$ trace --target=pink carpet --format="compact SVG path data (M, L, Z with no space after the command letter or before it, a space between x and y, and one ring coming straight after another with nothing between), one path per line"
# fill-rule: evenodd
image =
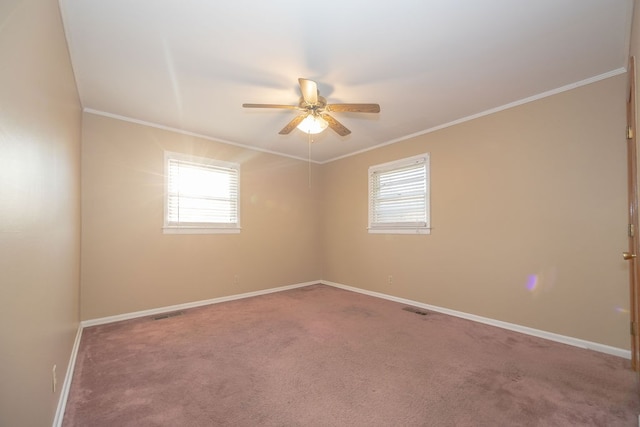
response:
M422 315L403 310L404 305L322 285L314 286L187 310L182 315L158 320L144 318L84 329L63 426L478 426L637 426L640 403L637 380L627 360L556 343L433 312Z

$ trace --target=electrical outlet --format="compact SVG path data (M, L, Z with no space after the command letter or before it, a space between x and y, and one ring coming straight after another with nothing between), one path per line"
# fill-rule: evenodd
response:
M55 393L56 393L57 385L57 371L56 373L57 366L55 365L53 365L52 372L52 392Z
M393 277L392 275L388 275L388 283L389 285L393 284Z

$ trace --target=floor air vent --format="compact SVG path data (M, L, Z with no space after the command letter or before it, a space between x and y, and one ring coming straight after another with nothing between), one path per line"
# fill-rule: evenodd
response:
M428 315L428 311L420 309L415 307L408 306L404 308L403 309L403 310L417 314L424 316Z
M184 312L182 311L175 311L177 312L163 313L156 316L152 317L153 320L159 320L174 317L179 316L184 314Z

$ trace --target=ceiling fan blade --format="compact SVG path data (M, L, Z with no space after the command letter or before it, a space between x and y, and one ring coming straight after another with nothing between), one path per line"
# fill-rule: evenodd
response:
M318 91L316 82L303 78L299 78L299 83L302 96L305 102L310 105L316 105L318 102Z
M306 118L308 114L302 114L297 116L286 125L279 133L279 134L284 135L288 134L293 130Z
M349 112L372 113L380 113L380 108L379 104L368 104L346 103L341 104L329 104L325 107L327 111L338 112Z
M325 120L327 121L329 127L335 131L337 133L342 136L346 136L352 132L334 118L331 116L327 114L322 114L321 117Z
M241 105L243 106L241 107L248 108L270 108L289 109L297 109L300 107L291 105L271 104L258 104L246 103Z

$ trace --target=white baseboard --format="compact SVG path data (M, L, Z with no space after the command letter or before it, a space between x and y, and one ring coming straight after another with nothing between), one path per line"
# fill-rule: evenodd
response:
M322 282L318 280L273 288L257 291L204 300L186 303L146 310L99 318L82 321L81 324L83 327L87 327L111 323L126 320L154 315L169 312L176 311L235 300L273 293L302 287L320 283Z
M75 365L82 334L83 325L79 324L69 361L66 374L62 386L56 412L53 423L53 427L61 427L66 407L69 392L73 375L75 369Z
M497 327L581 348L597 351L631 360L631 351L589 341L523 326L450 309L431 305L407 299L324 280L317 280L251 292L163 307L118 315L82 321L81 328L99 325L186 309L251 297L298 288L318 283L375 297L410 305Z
M328 281L321 280L320 283L342 289L388 300L422 308L433 311L501 328L549 340L581 348L600 352L616 356L631 360L631 351L567 336L510 323L462 312L418 302L381 293L366 290Z

